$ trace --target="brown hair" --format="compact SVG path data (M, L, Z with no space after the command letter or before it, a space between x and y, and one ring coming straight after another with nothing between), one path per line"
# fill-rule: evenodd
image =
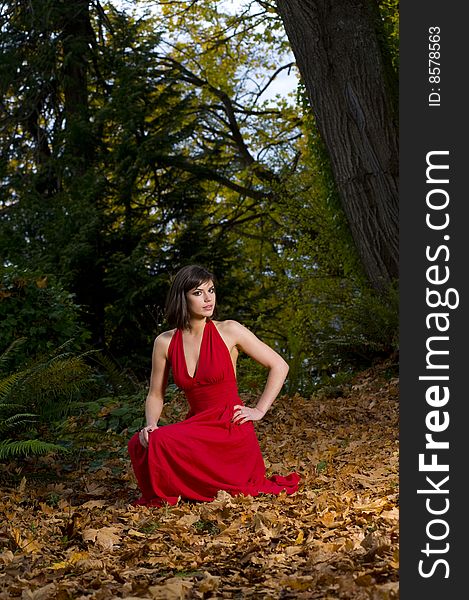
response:
M180 269L173 278L170 289L167 296L165 310L166 317L170 327L174 327L181 329L190 327L190 319L186 297L186 293L211 279L215 284L215 278L213 274L204 267L197 265L189 265Z

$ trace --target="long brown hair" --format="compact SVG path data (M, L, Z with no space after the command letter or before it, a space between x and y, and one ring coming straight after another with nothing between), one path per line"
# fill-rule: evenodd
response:
M170 327L175 327L179 329L190 328L190 317L187 305L186 293L204 283L210 280L215 284L215 279L214 274L204 267L199 265L189 265L180 269L176 274L173 279L167 296L165 310L166 317Z

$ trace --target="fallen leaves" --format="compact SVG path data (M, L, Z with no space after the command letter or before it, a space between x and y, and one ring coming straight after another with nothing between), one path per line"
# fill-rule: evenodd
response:
M71 473L60 474L61 482L46 483L34 479L34 468L2 465L4 474L20 471L20 479L13 485L1 485L0 518L0 600L101 600L243 598L394 600L398 597L398 381L385 379L377 369L363 373L344 397L303 399L299 396L279 398L273 410L255 426L269 473L287 474L293 468L302 474L300 490L292 496L233 497L221 490L212 503L179 502L177 506L160 508L132 507L129 502L139 494L124 447L110 447L114 442L104 440L110 453L98 469L83 461ZM182 402L178 399L166 408L166 418L181 412ZM42 460L49 470L53 467L45 456Z
M84 542L94 542L103 550L112 550L114 546L120 543L119 528L115 527L104 527L100 529L87 529L83 531L82 535Z

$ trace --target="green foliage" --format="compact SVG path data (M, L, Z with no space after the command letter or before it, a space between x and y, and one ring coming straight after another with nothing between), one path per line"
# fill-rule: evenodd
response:
M391 286L386 293L379 294L374 289L350 286L332 289L323 297L315 313L316 319L308 319L306 329L301 330L306 347L313 348L313 352L304 354L304 372L300 386L306 391L311 392L321 387L327 387L332 396L334 388L338 388L349 379L354 372L372 365L377 360L392 357L398 363L399 297L397 286Z
M125 395L105 397L101 397L95 401L86 402L84 417L88 422L89 430L103 433L111 431L120 434L132 435L145 425L144 408L145 393L143 392L130 395Z
M0 377L0 458L5 459L19 455L40 454L51 452L65 452L68 444L65 438L57 442L56 427L62 424L78 408L81 395L91 381L91 369L86 363L83 356L76 356L62 348L48 357L37 359L22 369L8 372L8 354L14 353L17 341L2 354Z
M249 393L260 394L265 384L267 373L266 368L254 361L249 357L243 354L240 354L237 363L237 378L239 391Z
M0 38L6 56L4 69L0 74L2 90L8 108L2 122L0 184L0 243L4 249L4 259L22 269L34 262L42 273L54 273L82 307L93 345L109 349L123 367L131 367L142 376L148 372L151 342L161 326L160 314L164 304L169 274L188 262L198 261L225 275L226 284L231 265L236 261L236 237L230 234L236 223L245 217L233 192L225 205L225 182L247 192L259 187L238 148L231 140L234 134L227 125L227 114L231 109L223 104L220 94L240 91L241 79L222 79L238 68L231 58L223 58L223 69L214 65L225 53L217 46L200 58L205 68L201 71L183 48L177 53L163 52L160 32L163 22L150 18L135 19L107 4L103 11L90 6L89 27L78 30L74 18L88 19L78 4L40 1L32 12L26 2L6 3L5 12L9 17ZM236 103L243 135L265 131L267 119L271 123L264 144L268 151L271 135L279 139L276 149L289 146L287 127L283 132L278 111L261 118ZM81 104L75 107L68 99L75 93ZM31 32L27 45L23 44L26 30ZM82 45L85 30L91 42ZM87 88L83 87L84 70L88 79ZM245 35L243 44L252 44ZM247 49L242 56L251 59Z
M344 306L337 321L331 324L330 328L322 329L319 338L319 356L323 361L337 364L344 368L358 368L367 366L375 359L396 356L399 348L398 343L399 315L399 295L397 285L390 287L386 292L380 294L371 289L356 290L348 304Z
M37 455L52 453L61 453L66 451L66 448L57 444L49 443L42 440L33 439L31 440L18 440L14 441L9 439L0 439L0 460L4 460L14 458L18 456Z
M284 336L286 340L284 350L291 366L287 382L289 392L309 393L321 386L340 386L339 380L346 381L354 370L370 365L375 359L396 354L398 349L398 300L397 285L381 295L369 289L339 199L325 146L320 136L301 81L298 90L298 102L303 112L302 129L304 135L299 145L303 155L300 167L289 179L289 194L282 197L281 204L284 210L285 234L277 240L279 250L275 272L282 270L288 276L277 279L284 302L277 318L285 321ZM391 55L396 69L398 54L398 2L380 2L381 27L383 51Z
M398 71L399 59L399 0L379 0L379 6L380 14L382 19L384 36L383 44L386 44L388 51L391 56L392 64L395 70Z
M104 391L108 393L112 393L114 396L131 395L137 393L140 389L141 385L132 374L123 370L108 356L99 352L91 354L90 358L96 365L96 369L94 373L95 382L100 392Z
M5 356L11 368L18 367L39 354L48 353L69 340L74 339L72 346L78 348L87 339L87 333L80 322L81 316L79 307L74 303L73 296L59 284L54 276L35 273L25 269L19 269L0 266L0 347L6 348L9 344L21 338L27 338L28 342L17 346Z

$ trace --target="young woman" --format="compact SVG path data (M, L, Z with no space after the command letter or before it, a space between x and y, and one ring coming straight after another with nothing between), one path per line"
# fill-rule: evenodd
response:
M169 324L175 328L158 335L154 342L150 386L145 405L146 425L129 440L128 449L141 494L135 504L160 506L164 503L175 504L179 498L200 501L212 501L221 489L233 495L241 494L255 496L261 493L278 494L284 489L289 495L297 490L300 478L295 472L285 477L276 475L266 479L264 463L252 421L260 420L271 406L281 389L288 372L288 366L282 357L241 324L233 320L220 321L212 320L216 302L214 275L201 266L193 265L183 268L176 274L167 297L166 314ZM254 408L245 406L238 394L236 378L236 362L239 348L269 370L265 387ZM178 423L159 427L158 422L161 414L170 368L176 385L183 390L189 403L190 409L186 419Z

